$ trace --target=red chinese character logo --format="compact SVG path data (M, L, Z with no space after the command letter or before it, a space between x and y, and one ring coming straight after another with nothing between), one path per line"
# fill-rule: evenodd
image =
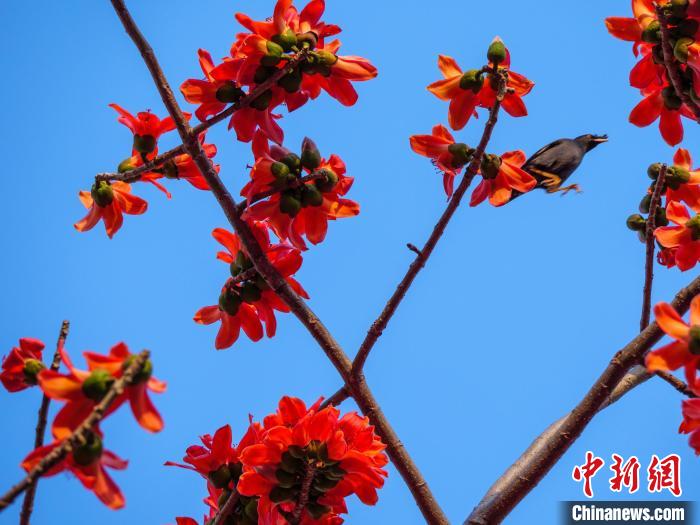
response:
M579 482L584 480L584 487L583 491L587 498L593 498L592 479L605 464L604 460L595 456L592 452L588 451L586 454L586 460L585 464L575 466L572 473L573 480Z
M623 457L613 453L612 457L614 462L609 469L613 471L614 475L609 481L611 491L616 492L621 492L623 487L627 487L630 494L636 493L639 489L639 478L640 464L637 457L632 455L625 463Z
M648 470L649 479L648 490L650 493L657 492L661 492L666 489L676 497L680 497L682 493L680 482L680 473L681 459L677 454L672 454L660 460L657 455L653 455Z

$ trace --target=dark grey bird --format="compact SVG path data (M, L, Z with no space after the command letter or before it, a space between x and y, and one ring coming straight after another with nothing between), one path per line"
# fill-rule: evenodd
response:
M586 134L573 139L559 139L545 146L530 157L521 168L532 175L537 181L537 188L545 189L549 193L561 192L565 194L572 190L581 191L577 183L564 187L562 186L581 164L585 155L601 143L607 142L607 135L600 135ZM520 193L514 192L513 198L518 197Z

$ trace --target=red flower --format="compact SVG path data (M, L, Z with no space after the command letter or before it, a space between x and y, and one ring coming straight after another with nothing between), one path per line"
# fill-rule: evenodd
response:
M168 117L161 119L149 111L145 112L139 112L136 117L115 103L109 105L118 112L119 116L118 121L131 130L134 135L134 139L132 155L140 155L146 159L149 160L155 157L158 151L157 142L161 135L167 132L174 130L176 126L172 118ZM184 113L185 118L189 120L191 116L189 113Z
M673 307L666 303L658 303L654 309L657 324L668 336L672 337L674 341L649 353L646 358L646 365L649 372L664 371L675 371L683 366L689 384L692 388L696 387L696 377L698 366L700 362L700 295L692 300L690 310L690 324L685 323Z
M124 507L125 501L121 491L107 472L107 468L123 470L127 467L128 462L120 458L113 453L103 448L101 433L97 431L90 434L86 443L76 448L44 475L48 477L66 471L75 475L85 488L91 491L106 505L112 509L119 509ZM59 440L48 445L37 448L28 455L22 463L22 467L28 472L61 443Z
M90 191L80 191L79 197L84 206L89 210L87 215L73 226L80 232L91 230L102 219L108 236L110 239L121 227L123 223L123 214L138 215L145 213L148 205L146 201L136 196L131 194L131 186L125 182L115 181L110 183L103 181L95 183Z
M700 218L697 216L691 219L687 209L682 204L672 201L667 203L666 216L675 226L658 227L654 233L657 240L664 248L674 249L676 263L681 271L685 271L694 267L700 259Z
M696 454L700 456L700 399L685 399L682 403L682 411L684 419L679 429L679 432L685 434L690 434L689 444L694 449Z
M39 384L44 393L51 398L65 403L56 416L52 425L52 434L57 439L63 439L69 436L75 428L80 425L109 390L115 380L119 378L133 357L124 343L119 343L110 349L110 354L106 356L88 352L84 353L88 366L88 371L79 370L74 367L67 353L62 348L61 353L62 360L69 373L64 374L51 370L45 370L39 374ZM152 365L149 359L142 371L136 378L136 382L125 389L124 393L113 402L108 409L106 415L113 413L128 399L136 419L144 429L154 432L162 430L162 419L148 397L147 389L159 393L165 391L165 384L151 377Z
M473 150L463 143L456 143L454 138L446 127L438 125L433 128L431 135L415 135L410 137L411 149L420 155L430 158L438 169L443 172L443 183L445 191L448 197L452 197L455 178L466 164L471 160Z
M385 447L367 419L352 413L340 418L338 410L332 406L319 411L320 401L309 409L300 399L285 397L280 401L278 411L264 419L264 432L261 442L244 448L241 456L245 469L237 488L241 494L260 497L259 510L262 515L265 509L277 510L281 513L300 512L303 524L340 523L338 514L347 512L344 499L355 493L364 504L373 505L377 502L377 489L382 487L387 473L382 468L389 462L383 451ZM305 507L299 511L296 507L305 502ZM310 492L310 485L316 489Z
M262 277L256 273L248 275L253 266L237 235L220 228L213 231L213 237L228 249L218 253L217 257L230 265L232 278L228 279L222 290L218 305L201 308L194 316L195 323L209 325L221 320L221 325L214 345L218 350L228 348L237 341L241 327L254 343L263 337L262 323L265 324L267 337L273 337L276 331L276 319L273 311L289 312L289 308L267 285ZM302 263L302 257L298 250L286 244L271 244L266 226L261 223L252 223L251 227L261 247L271 263L297 293L303 297L308 298L308 294L292 276L297 272ZM242 281L238 276L244 274L248 276Z
M449 116L450 127L455 130L461 130L476 112L476 107L491 108L495 102L496 94L491 86L490 73L485 82L482 71L477 70L463 71L452 57L439 55L438 65L445 78L428 86L428 90L442 100L450 101ZM518 73L509 70L507 86L514 91L506 94L502 104L506 112L515 117L527 116L527 110L522 100L534 87L534 83ZM510 69L510 55L507 51L505 60L498 67Z
M504 153L501 157L486 154L482 161L481 169L482 181L473 192L471 197L470 206L475 206L481 203L488 197L491 204L496 207L503 206L511 200L513 190L523 193L529 192L536 186L537 180L521 168L526 161L526 155L520 150Z
M45 346L39 339L23 338L19 340L19 346L12 348L9 354L3 360L0 375L0 381L9 392L17 392L36 385L39 372L46 368L42 360L42 352Z
M313 164L314 168L303 166L299 157L294 155L288 158L284 172L288 177L284 180L295 179L284 191L276 193L268 199L257 203L246 209L245 218L261 221L268 221L275 233L280 239L288 240L301 251L307 249L304 237L315 245L325 240L329 221L359 215L359 204L342 197L350 190L354 179L346 176L346 165L338 156L333 155L327 160L320 158ZM256 187L270 182L263 168L253 171L250 176L263 177L252 183ZM300 185L296 182L303 174L317 173L324 177ZM244 191L249 193L250 189L247 185ZM307 139L306 144L313 144Z
M681 116L690 116L687 108L675 102L676 98L672 92L673 88L667 85L650 84L650 86L642 90L643 100L630 112L629 121L639 127L646 127L653 123L660 118L659 128L662 136L669 145L674 146L682 141L684 133Z
M673 159L674 165L667 170L666 182L668 187L666 193L666 197L668 201L683 202L696 212L700 212L700 170L692 170L692 158L688 150L679 147Z
M633 18L617 17L608 17L605 21L607 29L611 35L622 40L634 42L638 44L642 42L642 32L652 21L656 20L656 14L652 0L632 0L632 4Z

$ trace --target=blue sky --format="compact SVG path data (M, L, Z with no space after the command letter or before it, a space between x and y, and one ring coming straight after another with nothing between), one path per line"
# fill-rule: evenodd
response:
M535 437L576 403L611 358L637 332L643 279L643 247L623 224L645 191L647 165L673 157L655 128L636 129L626 119L638 98L626 80L634 59L629 45L607 36L604 17L629 13L628 2L501 1L498 8L474 1L328 1L326 20L343 25L343 52L369 57L381 71L378 80L359 86L360 102L348 110L326 96L283 120L289 146L296 146L309 134L324 152L341 154L356 182L349 196L362 204L361 216L332 224L327 242L307 253L299 278L312 296L311 305L350 354L354 351L413 257L404 244L422 244L446 204L440 180L428 162L409 151L408 136L446 122L447 107L424 89L438 77L437 54L454 55L464 67L479 67L491 38L500 34L513 52L513 68L537 83L526 101L531 116L523 119L502 118L489 149L495 153L521 148L530 154L555 138L608 132L611 142L593 151L574 177L585 193L560 197L537 192L504 208L459 209L432 259L370 357L366 372L378 399L453 523L460 523L495 479ZM167 423L161 435L147 435L125 411L104 423L109 448L130 460L130 469L115 476L128 498L125 511L109 512L75 480L63 476L40 483L35 524L69 516L72 524L169 523L178 515L202 516L203 482L191 473L162 467L164 460L178 460L198 436L229 422L241 435L249 413L260 417L272 411L281 395L292 394L311 401L340 387L336 372L293 316L282 316L276 338L255 344L243 339L230 351L214 352L215 328L198 327L190 320L196 309L214 302L228 269L214 259L217 246L209 232L227 223L210 194L172 183L172 202L150 187L136 189L150 204L147 215L128 219L112 242L99 229L80 235L71 225L84 214L76 195L97 172L113 169L129 153L130 137L107 104L114 101L129 109L165 113L150 77L107 1L27 2L8 0L0 3L2 63L4 204L0 210L1 271L0 354L10 349L21 336L39 337L52 346L63 318L73 321L68 347L77 362L83 350L105 351L118 340L153 352L156 376L168 382L169 391L155 400ZM559 500L580 499L582 490L569 478L588 449L608 459L613 452L646 460L653 454L681 453L683 489L689 499L700 490L698 463L678 430L681 399L667 385L652 381L598 417L542 484L512 514L507 524L556 523ZM134 16L153 45L173 86L199 74L195 51L202 46L216 57L224 56L238 28L232 14L240 9L259 19L272 13L272 2L153 0L131 3ZM0 486L9 486L22 476L18 464L32 444L38 391L0 395L0 411L7 426L0 455ZM351 501L348 523L421 523L420 515L393 468L376 509ZM250 150L221 128L209 134L218 147L223 179L236 193L247 178ZM654 300L667 300L696 274L657 269ZM484 119L458 134L461 141L476 143ZM685 145L696 155L697 130L687 123ZM595 484L602 499L613 499L602 473ZM0 524L16 523L18 505L0 515ZM174 134L161 142L164 149L175 144Z

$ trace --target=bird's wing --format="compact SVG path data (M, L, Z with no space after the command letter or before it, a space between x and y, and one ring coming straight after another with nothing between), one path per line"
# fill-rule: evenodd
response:
M558 146L568 139L559 139L543 147L532 155L526 162L523 166L526 170L528 165L532 163L535 159L554 147Z

